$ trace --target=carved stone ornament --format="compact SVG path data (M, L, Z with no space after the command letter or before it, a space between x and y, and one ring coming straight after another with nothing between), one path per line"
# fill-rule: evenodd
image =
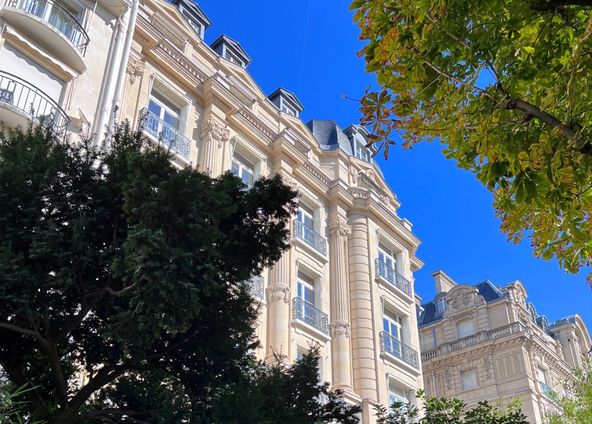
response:
M340 336L350 337L350 325L348 322L342 321L337 321L331 324L330 325L330 329L331 337L335 337Z
M492 355L487 355L483 360L483 362L484 376L486 380L493 378L493 362L491 356Z
M454 312L477 307L485 304L484 298L480 295L475 287L470 286L458 285L449 291L446 297L450 312Z
M293 190L295 191L299 191L299 185L297 181L291 176L283 172L281 174L282 182Z
M145 67L145 63L139 59L133 58L129 59L126 71L130 76L129 79L131 85L133 85L138 77L142 77Z
M357 186L358 184L359 177L358 176L358 172L355 167L354 167L350 165L349 169L350 183L351 186Z
M221 148L225 142L230 139L230 131L227 125L219 122L215 118L210 117L207 122L207 137L212 141L218 141L218 147Z
M347 237L351 232L350 226L349 226L345 217L338 216L331 220L329 226L330 234L336 234L343 237Z
M290 288L287 286L270 286L268 289L270 302L281 301L283 300L284 303L288 303L290 298Z

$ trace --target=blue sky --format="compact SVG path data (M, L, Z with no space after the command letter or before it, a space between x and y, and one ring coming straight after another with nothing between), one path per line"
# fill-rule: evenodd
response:
M426 301L434 295L432 272L441 268L459 283L475 283L488 279L501 286L518 279L523 282L539 313L545 313L551 321L578 312L592 325L592 290L585 284L586 269L575 275L565 274L554 261L544 261L533 257L528 241L520 245L509 244L499 229L499 222L491 206L492 196L471 174L456 167L455 163L444 158L441 145L423 143L410 150L392 149L388 161L378 158L387 181L402 203L399 214L414 223L414 232L423 240L417 255L427 264L416 275L416 292ZM364 72L364 61L356 55L363 45L358 39L358 29L353 23L347 1L317 0L265 1L261 0L237 1L204 0L197 2L213 23L205 37L209 44L223 32L241 43L253 60L249 70L264 92L268 94L281 86L293 91L305 107L302 119L334 119L344 128L351 123L357 123L360 117L358 103L340 97L345 92L352 98L360 98L366 88L376 80Z

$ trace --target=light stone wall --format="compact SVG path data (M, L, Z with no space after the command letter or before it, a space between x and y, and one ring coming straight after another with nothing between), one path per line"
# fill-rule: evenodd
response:
M573 367L578 365L587 352L580 345L590 346L590 337L582 319L575 316L552 325L553 337L534 321L526 300L527 294L523 285L517 281L502 289L502 298L487 302L479 295L473 297L475 287L462 285L449 286L445 296L448 306L441 317L419 328L422 345L422 357L423 375L427 394L431 396L453 396L461 399L471 405L483 400L504 406L514 399L519 399L522 404L522 410L530 423L544 423L547 413L558 410L551 397L544 392L539 381L538 369L544 370L547 386L560 396L564 395L564 383L571 378ZM458 322L472 318L475 323L475 335L465 339L459 339L457 328ZM477 371L478 387L464 391L461 380L461 372L473 369Z
M375 422L374 404L388 402L388 379L412 392L423 387L420 362L417 368L381 350L382 313L385 302L405 319L404 342L418 353L419 347L414 295L408 296L377 277L374 264L379 239L383 240L397 252L397 271L412 282L414 274L423 264L415 255L419 242L409 223L397 215L398 201L374 166L349 156L343 150L323 151L302 120L281 112L269 101L246 70L219 57L204 43L185 29L186 24L173 5L157 0L147 0L141 5L125 83L121 114L135 126L139 125L140 110L147 105L154 79L164 81L192 102L183 121L183 134L192 141L189 157L173 159L180 166L192 166L215 177L230 169L234 150L253 163L257 177L281 174L286 182L300 192L300 201L314 211L315 229L328 242L325 255L293 236L291 249L270 269L264 272L265 300L259 301L260 313L256 329L261 345L255 355L270 362L277 353L290 362L296 359L299 348L319 345L322 379L345 391L346 400L363 406L363 424ZM315 279L315 290L320 296L317 308L327 315L329 330L324 333L294 318L292 302L297 292L298 270ZM166 27L180 27L173 40Z

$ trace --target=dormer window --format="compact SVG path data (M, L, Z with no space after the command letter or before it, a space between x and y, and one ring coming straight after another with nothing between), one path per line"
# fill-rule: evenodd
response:
M446 299L443 297L439 298L436 305L436 312L439 314L441 314L446 310L447 306Z
M222 35L211 44L211 48L221 57L239 66L244 67L248 66L252 61L244 49L240 45L240 44L226 35Z
M268 97L271 102L281 111L292 116L299 117L299 113L303 111L303 107L294 94L294 93L282 88L280 88L275 91Z
M205 31L211 24L211 22L198 5L194 2L190 0L172 0L172 2L178 9L188 23L202 40L204 39Z
M355 146L355 157L366 162L371 162L371 154L369 150L362 142L358 141L356 141Z

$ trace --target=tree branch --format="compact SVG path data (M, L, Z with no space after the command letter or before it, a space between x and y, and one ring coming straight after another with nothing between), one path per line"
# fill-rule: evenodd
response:
M531 6L533 10L551 12L556 10L567 6L571 6L592 7L592 0L540 0L536 1L533 1Z

